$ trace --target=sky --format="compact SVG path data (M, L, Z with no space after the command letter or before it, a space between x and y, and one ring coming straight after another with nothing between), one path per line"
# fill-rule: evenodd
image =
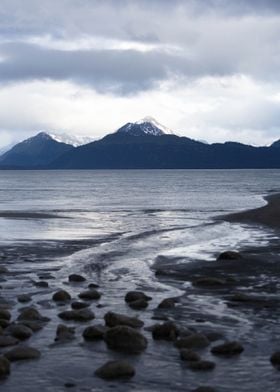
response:
M42 130L98 138L117 129L127 122L133 122L150 115L179 135L209 142L223 142L229 140L256 145L267 145L280 137L280 0L55 0L1 0L0 15L0 147L28 137Z

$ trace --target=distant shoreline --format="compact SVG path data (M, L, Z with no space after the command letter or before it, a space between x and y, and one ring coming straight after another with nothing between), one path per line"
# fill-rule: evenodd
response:
M264 225L270 227L274 229L280 229L280 193L274 193L276 194L271 194L263 198L268 202L265 206L254 209L248 210L219 217L216 219L223 219L229 222L238 222L258 224Z

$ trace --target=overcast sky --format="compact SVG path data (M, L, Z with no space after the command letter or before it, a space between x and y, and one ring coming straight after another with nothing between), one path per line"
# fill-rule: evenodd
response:
M132 122L149 115L179 134L210 142L232 140L258 145L267 144L280 137L280 0L54 0L1 0L0 19L0 146L19 140L43 130L89 136L97 138L115 130L127 122Z

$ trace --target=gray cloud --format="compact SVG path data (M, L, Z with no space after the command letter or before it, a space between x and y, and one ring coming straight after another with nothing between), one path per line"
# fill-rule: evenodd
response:
M211 110L192 116L182 116L186 122L190 121L194 129L202 123L207 135L207 124L229 130L232 134L240 130L266 128L272 133L278 125L278 100L271 104L270 95L277 96L280 82L280 0L272 0L99 0L2 0L0 11L0 84L13 92L13 87L32 83L73 82L75 90L88 88L106 98L106 94L113 93L116 100L135 97L147 93L162 92L168 83L174 87L168 91L170 95L176 95L178 89L190 90L189 103L197 93L204 106L211 101ZM234 86L209 92L208 87L200 87L202 79L212 78L217 85L225 83L219 79L243 75L266 94L263 101L254 100L254 91L247 92L248 86L237 82ZM36 118L30 127L49 122ZM185 108L184 96L176 105ZM234 118L226 105L234 105ZM14 124L5 116L5 123L13 128ZM258 121L254 121L254 111L258 111ZM174 107L173 116L178 115L178 110ZM236 104L235 94L237 94L240 105ZM137 106L145 103L137 99ZM24 127L29 128L27 117ZM31 105L33 93L29 92ZM195 111L201 106L197 101ZM251 105L246 104L249 98Z

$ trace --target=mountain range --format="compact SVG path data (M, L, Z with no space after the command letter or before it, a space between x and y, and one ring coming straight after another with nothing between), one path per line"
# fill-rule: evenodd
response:
M134 123L127 123L115 132L107 135L99 140L93 141L89 139L85 140L85 144L74 142L72 137L58 137L42 131L36 135L17 144L0 156L0 169L214 169L269 168L280 168L280 140L276 141L270 146L257 147L234 142L216 143L210 144L177 135L167 128L161 125L152 118L148 117Z

